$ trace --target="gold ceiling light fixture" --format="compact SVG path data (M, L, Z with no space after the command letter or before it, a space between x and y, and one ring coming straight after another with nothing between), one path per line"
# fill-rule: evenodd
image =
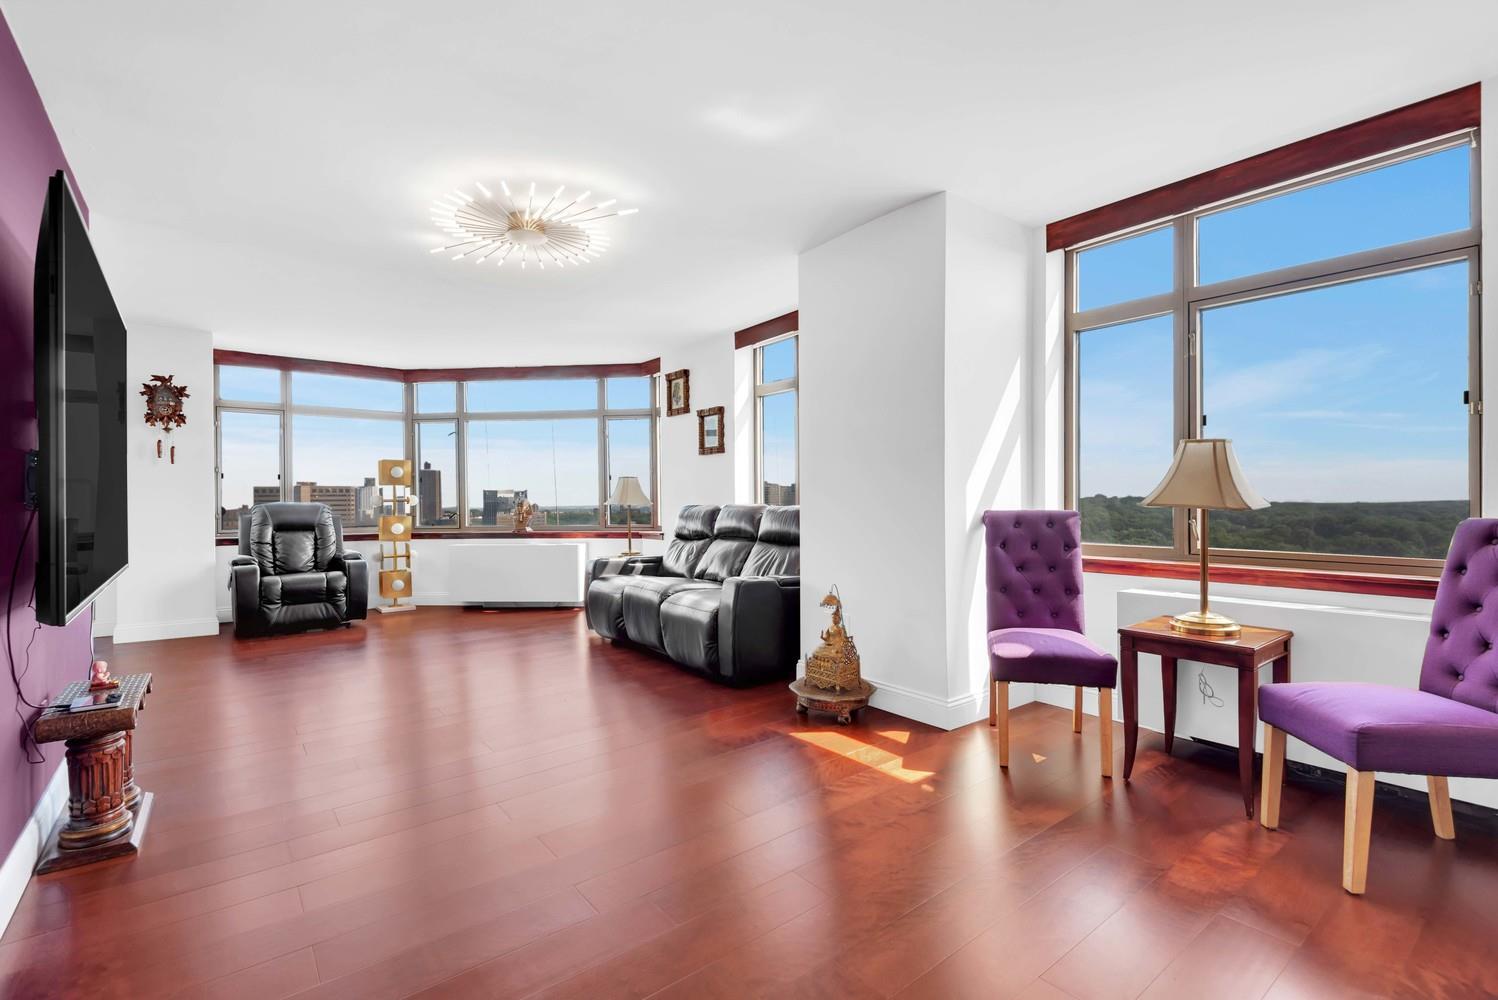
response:
M578 265L597 259L608 247L608 238L601 226L606 220L636 213L636 208L615 209L616 199L590 203L591 191L568 197L565 186L559 186L550 196L538 195L534 181L525 193L516 195L503 180L498 194L476 181L477 195L458 189L436 200L432 206L432 220L447 238L444 244L433 249L432 254L450 252L454 259L502 265L507 261L517 261L522 269L533 263L536 267Z

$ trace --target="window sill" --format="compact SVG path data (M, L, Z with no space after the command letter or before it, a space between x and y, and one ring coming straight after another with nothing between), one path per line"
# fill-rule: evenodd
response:
M1210 581L1217 583L1430 599L1434 598L1438 581L1435 577L1213 564L1210 568ZM1083 557L1083 572L1194 581L1199 579L1199 564L1191 562L1132 559L1109 557Z
M577 530L538 530L527 532L499 530L439 529L413 531L410 540L432 540L439 539L462 540L487 539L528 539L533 540L556 539L625 539L628 533L623 529L599 529ZM378 541L378 533L374 531L351 531L344 534L345 542L361 542ZM659 540L664 538L661 528L636 528L633 532L634 539ZM238 546L238 537L230 535L218 535L215 543L220 546Z

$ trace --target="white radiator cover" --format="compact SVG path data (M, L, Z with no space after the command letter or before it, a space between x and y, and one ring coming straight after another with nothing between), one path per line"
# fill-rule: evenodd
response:
M583 604L588 545L582 541L519 540L486 540L451 545L448 552L448 601L452 603L555 607L560 606L577 607ZM420 561L415 565L418 594L420 585Z

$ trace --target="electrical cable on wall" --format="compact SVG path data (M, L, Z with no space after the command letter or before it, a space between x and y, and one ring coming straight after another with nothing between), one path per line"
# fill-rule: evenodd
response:
M24 526L22 535L18 542L9 585L5 621L5 648L11 677L17 698L15 711L30 742L26 749L28 762L35 764L45 763L46 759L40 747L31 736L31 725L21 710L22 705L39 712L47 706L33 703L25 695L21 683L30 667L30 650L41 627L39 623L34 625L32 635L25 648L26 667L18 671L13 649L11 626L21 563L36 515L36 510L31 508ZM26 606L34 608L36 582L33 578L33 589ZM34 749L36 758L31 757Z

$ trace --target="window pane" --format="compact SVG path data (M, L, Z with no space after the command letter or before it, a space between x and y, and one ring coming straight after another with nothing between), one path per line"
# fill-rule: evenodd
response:
M418 518L417 524L424 526L456 526L458 521L456 421L424 421L416 423Z
M281 438L281 419L278 413L252 413L220 411L220 530L237 532L240 514L256 504L280 500Z
M595 526L599 524L598 424L596 418L555 420L474 420L467 423L467 472L469 517L472 524L510 526L509 514L518 500L526 498L539 509L532 527Z
M652 404L652 378L648 377L611 377L606 380L606 393L607 407L611 409L648 409Z
M1470 227L1470 150L1463 145L1202 217L1198 224L1200 283L1205 284L1460 230Z
M1076 256L1077 310L1086 310L1169 292L1174 288L1173 263L1173 228L1166 227L1083 251Z
M221 365L218 369L220 399L247 402L279 403L281 399L281 372L273 369Z
M793 505L798 503L797 448L797 391L786 391L765 396L760 399L760 436L762 485L761 494L764 503L772 505Z
M288 500L325 503L342 518L345 528L375 526L381 507L377 482L378 462L383 459L399 459L405 456L403 424L400 420L354 418L316 415L292 415L292 440L293 482Z
M292 405L322 406L400 412L404 410L404 388L402 383L394 381L357 377L304 372L292 372Z
M597 380L591 378L559 380L533 379L519 379L470 382L466 384L466 407L469 412L526 412L568 410L596 410L598 406Z
M650 418L629 418L608 420L608 457L609 469L608 492L611 497L619 476L634 476L638 478L642 489L649 495L653 489L650 462ZM652 505L633 507L628 514L636 525L654 523ZM624 507L610 505L609 524L626 525L626 511Z
M457 394L455 382L432 382L415 384L415 405L418 413L452 413L457 411Z
M790 337L760 348L761 360L761 383L768 383L797 377L796 337Z
M1170 465L1175 446L1172 411L1173 383L1173 319L1169 315L1082 332L1078 338L1078 445L1077 486L1083 541L1098 543L1167 546L1173 544L1171 510L1140 507L1140 500L1153 489Z
M1213 513L1210 540L1213 547L1391 556L1444 557L1455 525L1468 514L1468 415L1461 396L1468 383L1468 267L1460 262L1215 308L1202 312L1204 401L1210 434L1230 438L1247 480L1273 505L1261 511Z

